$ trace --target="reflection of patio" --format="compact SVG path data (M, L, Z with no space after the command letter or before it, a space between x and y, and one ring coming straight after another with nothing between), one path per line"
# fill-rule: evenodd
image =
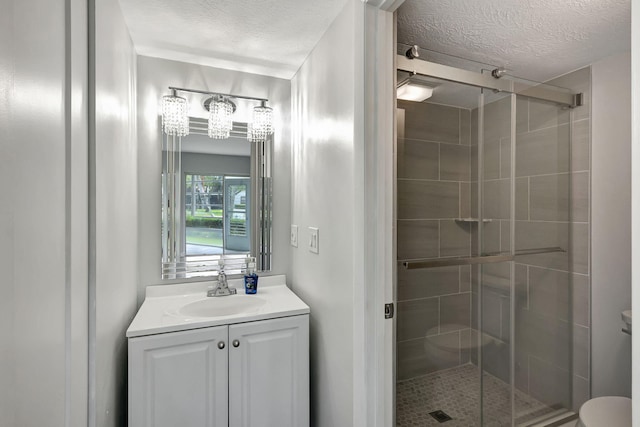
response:
M210 255L215 255L223 253L223 248L218 246L202 245L192 244L186 243L186 251L188 256Z
M202 245L209 246L222 247L223 239L223 231L221 228L195 227L188 226L186 229L186 238L187 244Z
M250 245L248 235L245 241L238 242L236 233L232 230L226 245L236 248L234 251L228 248L224 249L225 243L222 228L198 227L187 226L186 229L186 252L187 256L200 256L219 255L224 253L229 254L239 254L248 253Z
M219 246L204 245L192 244L186 244L187 256L215 255L222 254L223 252L223 248ZM228 249L223 253L232 254L238 254L247 253L247 251L236 251Z

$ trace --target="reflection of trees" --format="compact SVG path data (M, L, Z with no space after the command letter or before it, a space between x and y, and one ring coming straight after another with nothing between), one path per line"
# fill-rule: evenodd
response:
M246 200L246 185L243 184L229 185L230 201L233 205L234 209L242 209L246 203L245 198ZM240 199L239 203L236 203L236 197L244 192L245 196Z
M228 212L234 211L234 215L240 215L247 205L247 193L249 188L246 183L231 181L225 187L225 180L224 176L185 174L185 185L186 189L184 201L187 215L193 217L217 218L225 215L223 211L226 203Z
M203 180L201 176L196 176L196 184L197 182L196 195L195 193L197 206L202 206L206 212L210 212L209 200L208 202L208 197L205 197L206 193L205 190L205 186Z
M223 179L221 176L201 175L186 175L187 187L187 193L191 192L191 210L193 215L197 209L202 209L206 212L211 212L211 210L216 208L216 205L221 205L220 194L223 190Z
M198 179L201 181L202 185L206 190L206 192L211 193L221 192L223 187L222 177L206 175L207 176L198 176Z

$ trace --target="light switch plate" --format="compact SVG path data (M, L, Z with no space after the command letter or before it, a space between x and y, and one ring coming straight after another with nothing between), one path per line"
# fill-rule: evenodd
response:
M291 225L291 233L290 238L291 246L296 247L298 247L298 226L296 225Z
M309 251L318 254L319 252L319 229L314 227L309 227Z

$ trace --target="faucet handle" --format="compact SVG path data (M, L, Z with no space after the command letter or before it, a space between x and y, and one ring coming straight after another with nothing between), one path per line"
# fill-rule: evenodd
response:
M217 286L216 288L207 292L207 297L216 297L233 295L237 294L237 289L235 288L231 288L227 287Z
M225 272L221 270L222 271L219 271L217 280L219 285L225 287L227 286L227 278Z
M218 283L223 285L226 286L226 282L227 282L226 278L226 274L224 271L224 261L222 258L218 260Z

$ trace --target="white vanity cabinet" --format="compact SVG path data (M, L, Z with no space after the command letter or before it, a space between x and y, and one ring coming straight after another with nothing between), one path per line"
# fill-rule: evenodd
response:
M299 315L129 338L129 427L303 427L309 425L309 355L308 314Z
M229 341L232 345L229 349L229 427L300 427L309 425L309 369L308 315L302 315L254 322L229 325Z
M133 338L129 338L129 427L140 427L227 426L228 412L228 367L229 355L227 346L228 338L228 325L199 329Z

